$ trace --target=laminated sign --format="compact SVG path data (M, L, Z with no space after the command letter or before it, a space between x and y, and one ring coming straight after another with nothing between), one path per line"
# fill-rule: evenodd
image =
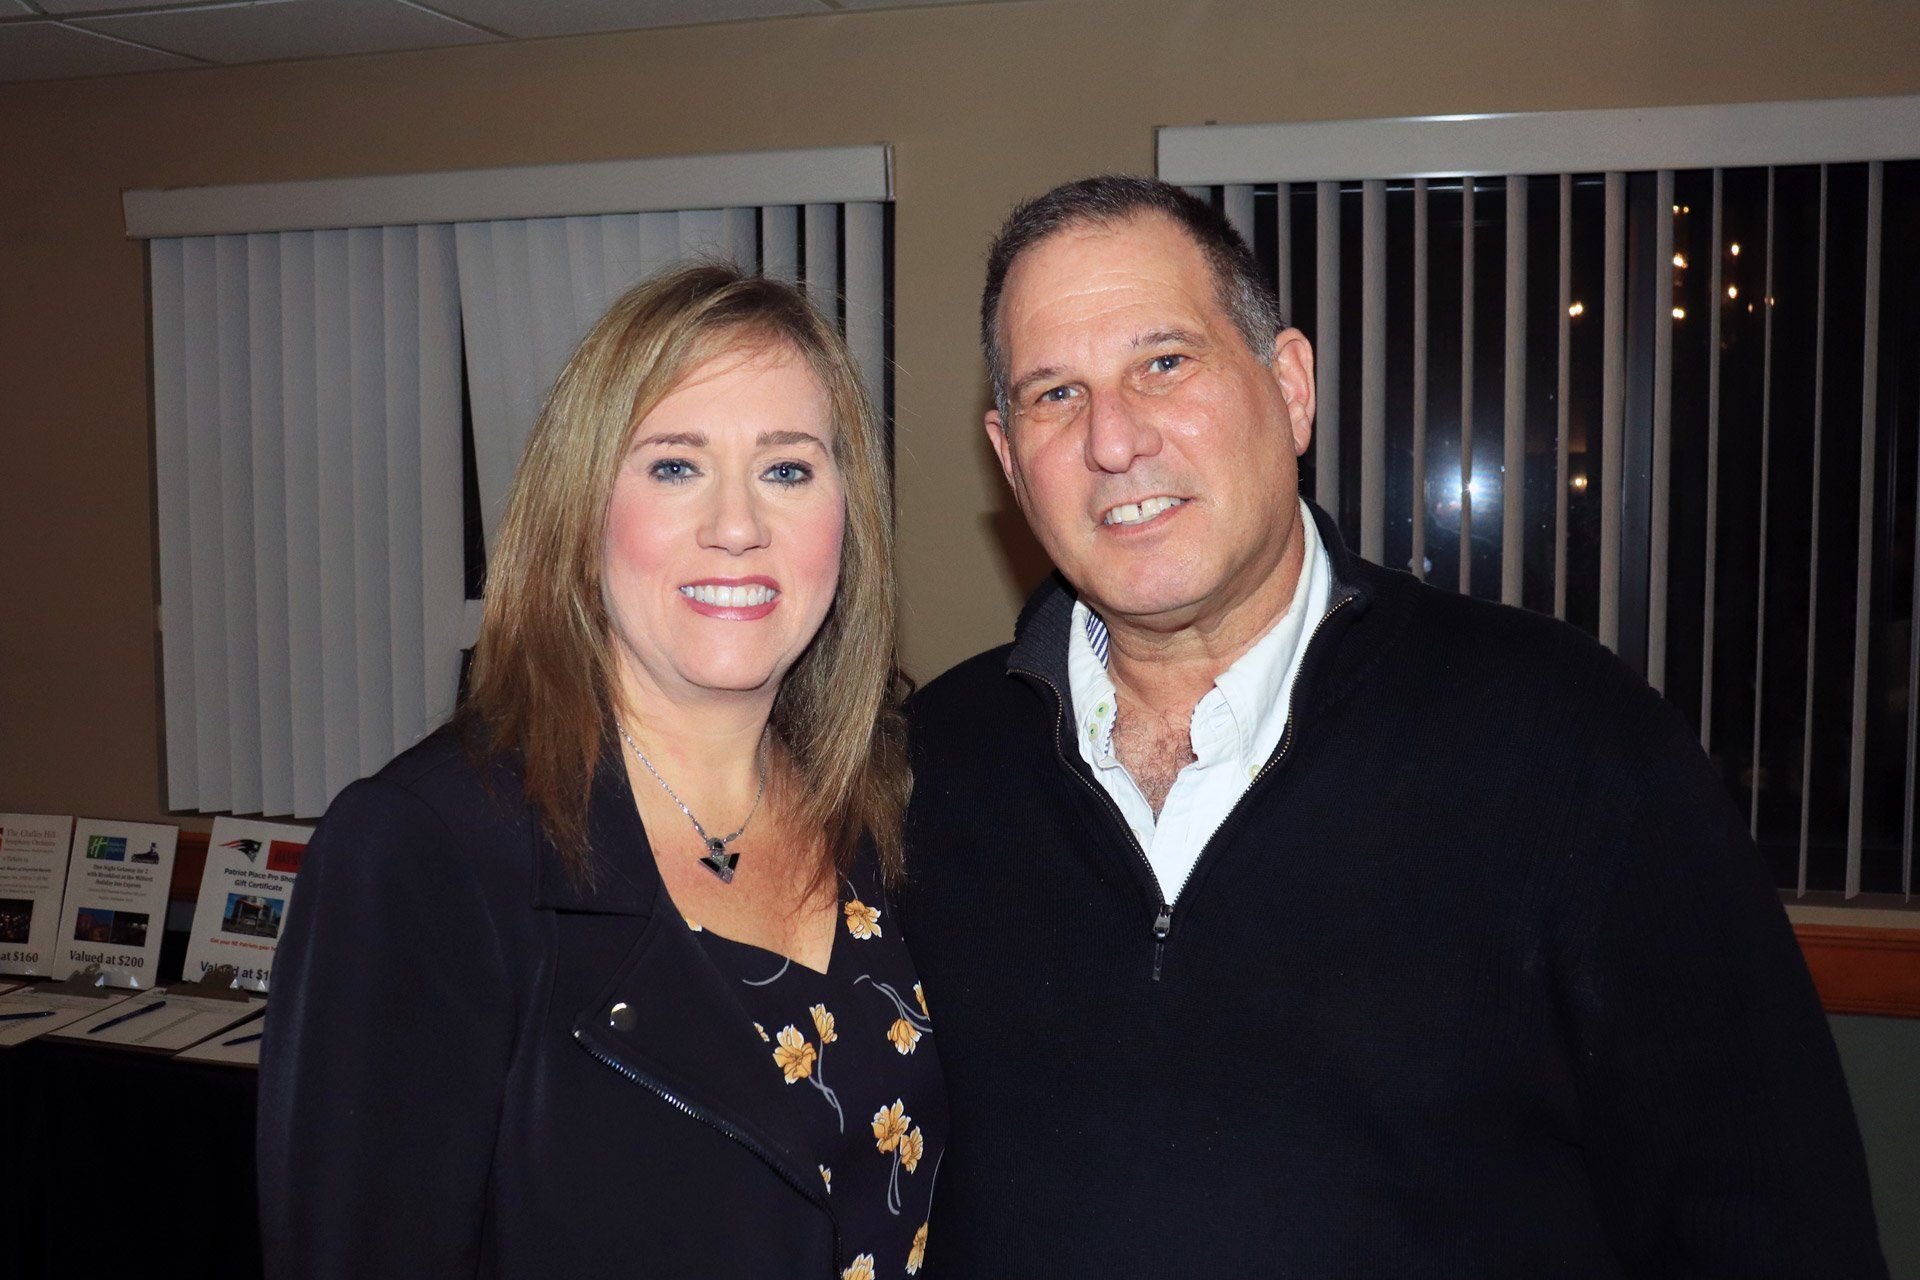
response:
M215 820L182 975L187 982L197 981L214 965L232 965L238 986L260 992L268 988L275 951L296 876L312 828L220 817Z
M0 814L0 973L46 975L52 972L73 820L71 816Z
M155 984L178 829L170 825L127 823L82 818L74 826L52 976L63 978L91 963L99 966L109 985L146 989Z

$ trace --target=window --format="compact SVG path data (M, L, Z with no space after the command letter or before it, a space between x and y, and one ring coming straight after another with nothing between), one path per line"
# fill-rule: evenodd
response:
M168 805L174 809L316 816L341 788L421 737L450 715L479 614L473 596L519 455L545 393L579 336L622 289L681 260L716 256L802 284L841 324L872 388L888 404L890 163L884 146L266 186L128 193L128 233L150 240Z
M1920 229L1920 99L1162 130L1161 174L1217 201L1273 273L1285 308L1317 345L1322 410L1302 481L1364 555L1455 589L1564 617L1609 644L1687 715L1743 812L1780 885L1798 894L1911 895L1913 878L1920 581L1920 387L1919 352Z

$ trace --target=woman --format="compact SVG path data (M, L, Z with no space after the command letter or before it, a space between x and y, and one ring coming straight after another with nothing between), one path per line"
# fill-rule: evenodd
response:
M897 1276L918 1272L947 1118L927 1011L883 895L901 865L899 822L908 784L893 674L892 504L879 432L844 344L792 288L718 267L691 267L631 291L588 334L559 379L530 439L492 561L470 692L456 723L337 797L308 850L279 955L261 1065L259 1165L267 1271L274 1276Z

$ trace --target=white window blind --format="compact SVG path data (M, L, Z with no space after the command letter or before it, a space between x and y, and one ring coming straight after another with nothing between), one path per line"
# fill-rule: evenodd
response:
M468 398L481 521L491 537L528 432L551 383L584 330L625 287L687 259L722 258L799 283L843 326L876 398L887 396L886 200L891 194L885 147L528 170L304 184L128 195L129 233L150 237L167 789L171 809L317 816L338 791L429 732L451 713L475 615L467 608L462 400ZM638 212L287 231L305 203L316 219L458 210L544 213L571 182L589 208L622 194ZM783 174L800 199L790 204L659 209L660 194L686 201L701 182L724 194L758 195ZM274 230L229 232L238 216Z
M1272 270L1281 300L1315 340L1322 391L1306 483L1365 555L1459 590L1569 618L1614 648L1693 719L1784 888L1842 894L1912 893L1920 735L1920 521L1920 386L1912 365L1920 331L1904 301L1919 290L1920 98L1161 130L1160 175L1215 201Z
M490 544L504 511L510 481L545 395L579 339L620 292L678 262L720 260L805 286L809 296L831 317L843 316L844 329L873 395L883 397L887 386L884 204L856 202L651 212L637 214L460 223L455 231L479 486L487 540Z
M159 239L150 244L169 807L181 809L313 815L348 782L374 768L450 712L460 653L459 319L450 228L391 228Z

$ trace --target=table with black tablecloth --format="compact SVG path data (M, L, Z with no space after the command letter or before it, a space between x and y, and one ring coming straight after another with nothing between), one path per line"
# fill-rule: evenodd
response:
M261 1275L253 1154L257 1075L252 1069L180 1061L170 1056L42 1038L0 1052L0 1277L17 1280L136 1277L149 1272L213 1280L244 1280ZM169 936L160 972L179 972L179 959L165 954L185 943Z

